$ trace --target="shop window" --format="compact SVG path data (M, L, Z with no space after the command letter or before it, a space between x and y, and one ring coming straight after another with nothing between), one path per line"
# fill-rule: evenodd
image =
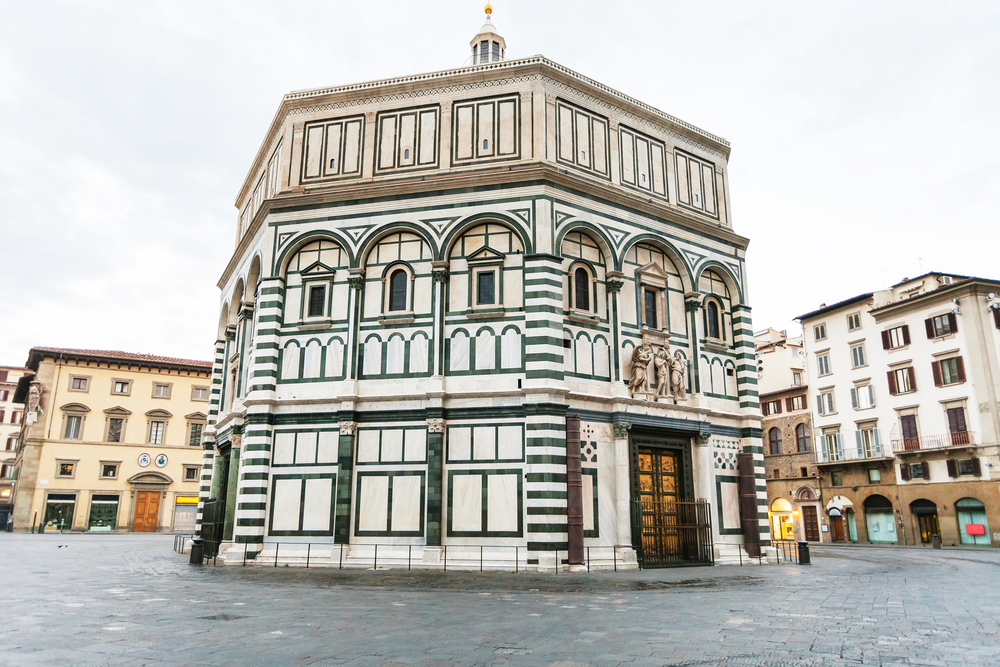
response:
M962 498L955 503L960 531L961 543L970 545L991 546L990 533L984 504L976 498Z
M92 496L90 514L88 522L88 530L98 532L112 531L116 528L119 500L118 495L106 495L102 494Z
M75 494L49 494L46 500L46 507L43 521L46 529L56 530L61 529L72 529L76 498Z

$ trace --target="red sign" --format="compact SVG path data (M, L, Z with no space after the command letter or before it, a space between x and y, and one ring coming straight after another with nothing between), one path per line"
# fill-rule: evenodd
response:
M981 524L967 524L965 527L966 533L971 536L983 536L986 534L985 529L985 525Z

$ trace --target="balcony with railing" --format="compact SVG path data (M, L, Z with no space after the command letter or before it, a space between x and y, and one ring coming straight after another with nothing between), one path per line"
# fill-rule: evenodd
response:
M899 454L913 453L923 451L965 446L976 446L977 442L976 433L969 431L958 431L944 434L914 437L892 438L891 443L892 452Z
M831 434L817 433L817 439L820 445L816 452L816 464L826 464L862 460L879 459L893 456L891 452L882 444L878 428L855 431L852 446L844 446L842 433Z

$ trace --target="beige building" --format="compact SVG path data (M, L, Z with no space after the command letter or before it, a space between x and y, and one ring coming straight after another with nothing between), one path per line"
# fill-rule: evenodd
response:
M26 408L12 469L15 478L14 530L21 532L34 529L88 531L194 531L202 456L201 445L210 391L211 363L133 353L32 347L26 366L28 370L19 380L14 398Z
M0 530L6 530L13 506L13 490L14 486L13 465L23 406L13 401L18 380L26 372L21 367L0 367Z

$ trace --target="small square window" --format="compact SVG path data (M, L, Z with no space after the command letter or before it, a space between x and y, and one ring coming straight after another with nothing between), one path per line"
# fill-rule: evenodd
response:
M779 469L773 469L773 472L772 477L776 479L779 478L780 474L780 473Z
M118 475L118 464L102 463L101 466L101 478L106 479L116 479Z
M804 467L800 468L801 477L808 477L808 469L807 467Z
M880 483L880 471L877 469L868 469L868 478L870 483Z
M73 478L75 471L75 462L61 462L57 462L57 472L56 477L61 478Z
M837 486L835 487L843 486L843 481L842 472L838 471L831 472L831 478L832 486Z
M171 391L172 385L164 383L154 383L153 388L153 397L158 398L164 398L169 399L171 395Z
M853 331L857 330L861 328L861 322L860 313L854 313L849 315L848 316L848 327L849 331Z
M198 481L199 468L195 466L184 466L184 481Z
M207 402L209 399L209 389L206 387L192 387L192 392L191 401Z
M851 347L852 368L859 368L867 365L865 350L863 343Z
M87 392L89 387L89 377L71 376L70 383L70 390L74 391Z
M924 467L922 463L918 463L916 464L909 464L909 475L910 479L923 479L924 475L923 476Z
M817 341L825 340L827 337L825 324L821 324L814 327L814 340Z
M131 381L125 380L115 380L113 384L113 394L120 395L129 395L131 388Z
M824 354L817 357L817 370L819 376L831 375L830 363L830 359L828 354Z
M962 459L958 461L958 471L959 475L975 475L974 466L974 459Z

